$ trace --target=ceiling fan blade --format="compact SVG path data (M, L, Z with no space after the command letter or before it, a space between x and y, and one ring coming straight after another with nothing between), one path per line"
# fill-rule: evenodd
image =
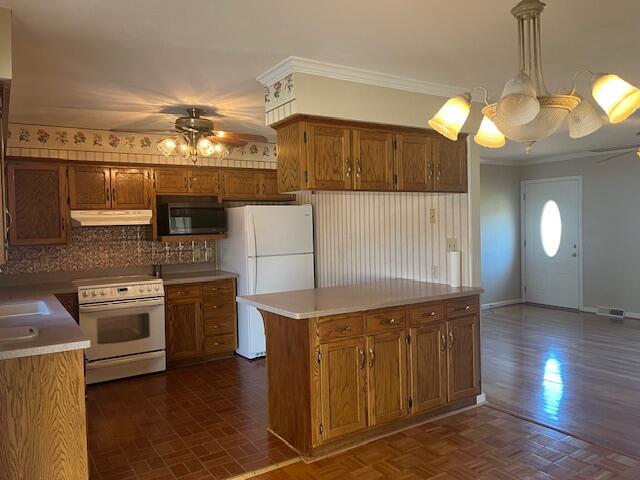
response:
M113 128L108 130L115 133L136 133L159 134L167 134L176 133L176 131L171 129L121 129Z
M259 143L267 143L268 139L262 135L241 133L237 132L233 132L225 131L218 130L213 132L215 136L217 141L222 141L226 139L236 140L251 141Z
M224 145L228 148L238 148L246 145L248 142L244 140L237 139L221 138L213 136L208 137L213 141Z
M627 151L627 152L618 153L618 154L608 157L608 158L597 161L598 164L605 163L607 162L626 155L634 152L630 151Z
M589 150L590 152L595 153L602 153L613 152L623 150L629 150L638 148L640 145L635 144L637 145L631 145L619 147L614 147L598 148Z

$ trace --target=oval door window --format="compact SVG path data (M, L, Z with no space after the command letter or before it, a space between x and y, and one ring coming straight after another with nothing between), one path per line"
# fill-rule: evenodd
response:
M545 254L552 259L557 253L560 246L562 231L562 222L560 212L557 203L552 200L548 200L543 207L540 222L540 231L542 244Z

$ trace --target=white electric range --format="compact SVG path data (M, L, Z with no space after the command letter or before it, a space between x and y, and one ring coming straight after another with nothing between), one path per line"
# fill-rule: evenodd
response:
M85 351L87 384L166 370L165 339L164 289L162 280L151 276L125 276L74 281L78 289L79 311L79 323L81 328L91 341L91 347Z

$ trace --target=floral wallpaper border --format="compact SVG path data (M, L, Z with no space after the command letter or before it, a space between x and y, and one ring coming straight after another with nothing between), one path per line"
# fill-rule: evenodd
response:
M269 111L291 101L295 100L295 91L294 74L292 73L273 84L274 85L264 87L264 93L265 111Z
M9 127L8 136L8 148L34 148L134 154L159 155L157 144L165 137L161 135L122 133L109 131L68 127L18 124L11 123ZM275 143L249 143L245 146L232 149L227 159L234 160L265 161L275 163L277 159L277 149Z

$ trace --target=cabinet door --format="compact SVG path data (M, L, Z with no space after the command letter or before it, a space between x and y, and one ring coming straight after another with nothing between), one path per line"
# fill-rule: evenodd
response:
M395 163L395 170L397 177L397 183L396 187L398 191L424 192L433 190L433 139L428 135L415 135L397 134L396 138Z
M316 125L308 125L307 130L307 166L309 185L311 189L328 190L351 190L353 174L350 158L350 130L345 128Z
M68 218L66 167L38 163L8 164L8 207L10 219L9 236L11 245L39 245L62 244L67 243Z
M220 192L219 177L219 171L195 170L191 170L189 178L189 191L193 193L216 194Z
M478 317L466 317L452 320L447 323L448 335L448 398L450 402L478 395L480 391L480 365L479 322Z
M321 356L320 368L321 386L321 402L323 431L322 436L324 441L366 428L365 352L364 347L364 337L324 344L320 346Z
M182 300L175 300L167 302L166 321L166 343L167 355L169 360L174 360L191 357L202 353L204 347L203 342L202 303L200 299L186 299Z
M111 209L111 173L109 168L85 166L74 166L69 168L69 177L70 201L71 209Z
M393 332L375 335L367 337L368 367L367 371L368 389L368 411L369 425L377 425L403 417L407 412L408 395L406 393L406 330L398 330Z
M260 188L260 193L259 195L260 199L269 200L283 200L294 199L292 195L280 194L278 191L278 180L277 176L278 174L276 170L269 170L259 174Z
M434 155L434 190L440 192L467 192L467 168L466 139L462 138L456 142L443 138L439 138L435 140Z
M352 137L354 166L354 188L358 190L389 191L394 190L393 175L393 137L391 133L366 130L353 130Z
M166 168L168 169L157 169L154 171L155 187L155 192L158 194L188 193L189 189L189 170L172 169Z
M411 329L410 334L411 339L409 360L411 409L413 414L434 409L447 404L447 330L445 322L433 324L429 324Z
M130 168L126 169L112 168L111 173L112 205L114 209L148 209L150 204L148 187L149 179L149 171L145 169Z
M258 173L253 171L243 171L240 169L225 170L223 174L223 198L227 199L250 200L257 199L260 192L260 185Z

